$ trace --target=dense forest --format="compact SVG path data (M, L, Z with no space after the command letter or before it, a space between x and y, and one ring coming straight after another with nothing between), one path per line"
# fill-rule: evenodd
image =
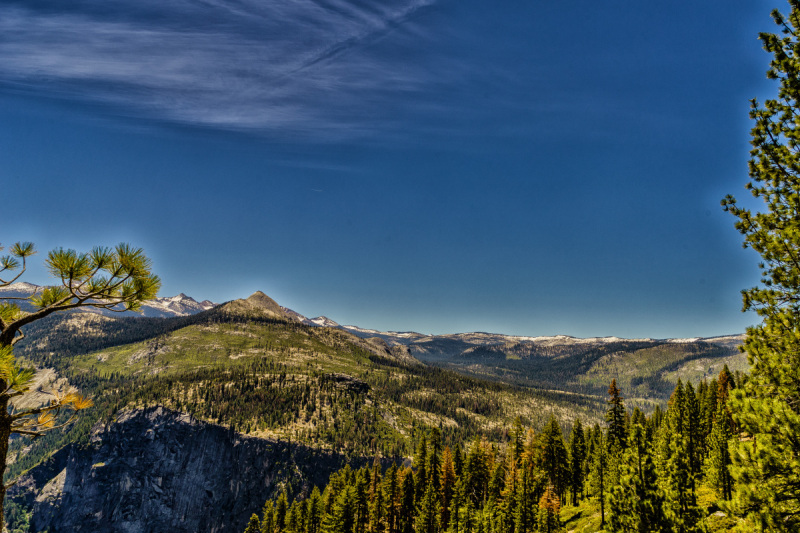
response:
M373 466L354 470L348 466L333 475L324 490L315 489L309 494L282 494L276 499L267 501L260 516L253 514L245 533L513 533L566 531L565 520L573 531L655 532L728 531L738 521L719 511L716 501L731 500L734 490L727 442L738 431L726 404L731 391L737 387L734 377L726 367L716 379L701 382L696 388L690 383L676 385L666 410L657 409L648 417L637 409L629 413L615 381L610 384L606 426L585 427L577 419L566 437L555 417L539 432L525 428L519 419L499 442L480 437L451 446L443 445L439 428L418 432L412 464L398 463L383 469L377 458Z

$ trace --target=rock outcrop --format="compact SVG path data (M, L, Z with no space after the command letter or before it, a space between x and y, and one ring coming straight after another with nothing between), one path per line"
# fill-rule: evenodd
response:
M8 496L32 510L31 531L85 532L241 532L251 514L259 513L266 499L286 488L290 494L308 492L315 485L324 486L330 473L342 467L346 461L342 456L286 442L279 442L244 436L223 427L198 421L184 414L158 407L122 412L113 423L95 426L88 446L69 445L24 475Z

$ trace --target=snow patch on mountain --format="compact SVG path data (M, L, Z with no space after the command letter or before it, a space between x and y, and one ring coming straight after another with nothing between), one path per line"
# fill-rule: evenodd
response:
M322 327L338 327L339 325L338 323L324 316L320 316L315 318L307 320L312 324Z

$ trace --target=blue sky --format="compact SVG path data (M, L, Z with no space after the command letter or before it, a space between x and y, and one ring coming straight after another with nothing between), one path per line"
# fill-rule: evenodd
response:
M5 1L0 4L0 176L5 199L1 243L32 239L42 251L59 246L83 249L125 241L145 248L163 282L162 296L184 292L198 299L229 300L260 290L301 313L372 328L440 333L478 330L531 335L658 337L712 336L742 331L757 318L742 314L739 291L758 282L757 257L742 248L731 218L720 210L719 201L728 192L744 199L749 135L748 99L769 97L776 89L764 76L769 58L757 41L757 31L774 31L769 12L776 5L761 1L651 2L528 2L505 5L469 0L347 0ZM45 284L44 270L34 264L29 281Z

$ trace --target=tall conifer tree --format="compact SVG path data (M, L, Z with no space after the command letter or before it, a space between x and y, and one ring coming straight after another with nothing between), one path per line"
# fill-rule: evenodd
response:
M644 426L638 423L632 425L628 441L629 446L624 455L621 467L620 483L612 488L609 506L609 531L616 533L654 533L670 531L663 512L663 497L657 486L656 472L651 457Z
M621 392L616 383L616 379L612 379L608 392L610 399L608 400L609 408L606 415L606 421L608 424L608 443L609 447L617 446L621 451L626 445L626 413Z
M744 236L744 244L761 255L762 285L742 292L744 309L756 311L764 322L748 329L744 346L751 364L751 373L744 389L732 392L732 411L735 421L747 437L733 440L733 473L737 486L734 496L735 510L749 518L752 528L762 531L800 531L800 0L790 0L788 17L775 9L772 14L783 35L760 33L760 38L766 51L773 55L767 74L768 78L778 81L778 97L765 102L763 106L753 99L750 116L753 121L748 190L763 203L763 212L754 212L738 205L731 195L723 199L723 207L737 217L736 227Z
M706 477L709 483L723 500L730 500L732 496L733 482L730 470L731 460L728 448L732 435L727 418L728 416L723 403L719 401L712 429L708 442L709 454L706 463Z
M584 430L579 418L575 420L570 438L570 461L569 484L572 495L572 501L573 505L577 505L582 495L584 482L584 464L586 460L586 444L584 438Z

